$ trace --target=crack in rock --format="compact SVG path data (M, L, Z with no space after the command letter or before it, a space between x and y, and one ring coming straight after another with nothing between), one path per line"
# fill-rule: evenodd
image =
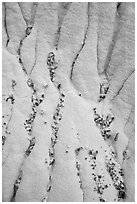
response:
M87 26L85 32L84 38L81 46L78 52L75 57L73 62L72 63L71 67L70 80L72 80L74 67L77 60L82 50L83 49L86 42L88 30L89 28L90 19L89 15L89 11L90 3L88 3L87 8L87 18L88 18L87 22Z
M125 84L133 73L136 71L134 70L131 71L131 72L126 78L123 82L121 86L118 91L113 98L112 101L116 99L115 98L119 95L123 88Z
M28 28L29 27L33 27L34 23L34 21L37 9L38 3L36 2L32 2L33 6L33 8L31 8L31 9L30 13L31 11L30 19L25 18L25 16L23 10L23 4L27 3L26 4L28 3L25 2L18 2L19 8L20 6L21 13L25 22Z
M37 60L37 45L38 37L38 33L37 31L36 38L35 51L35 60L33 65L30 71L29 75L31 75L35 67ZM28 28L29 28L29 27L28 26ZM27 33L27 30L26 31Z
M10 38L8 32L7 26L6 15L7 10L6 7L6 2L3 2L4 7L5 11L4 24L5 31L7 36L7 41L6 46L7 48Z
M116 12L114 26L112 38L108 48L108 52L106 58L104 66L104 69L102 75L103 73L106 77L107 79L108 77L108 72L109 66L111 59L112 54L116 43L119 31L119 25L120 19L118 14L118 10L116 10Z
M25 35L24 38L20 40L19 48L17 52L18 54L19 63L21 66L23 71L27 76L27 72L23 64L21 57L21 48L23 44L24 39L27 37Z
M19 170L19 173L17 178L14 184L14 188L13 195L10 201L11 202L15 202L16 192L17 194L18 189L22 179L22 170Z
M59 4L59 9L58 14L59 12L58 17L58 26L57 33L55 35L55 46L56 50L58 50L58 46L60 37L61 28L64 18L67 13L67 12L69 9L72 2L61 2L57 3Z

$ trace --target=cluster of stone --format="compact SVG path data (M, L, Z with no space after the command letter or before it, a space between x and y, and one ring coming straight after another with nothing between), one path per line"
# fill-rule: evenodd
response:
M64 99L65 95L62 93L60 93L59 103L58 104L56 108L56 110L53 116L53 122L51 126L52 130L51 144L49 150L49 160L50 158L49 164L51 167L52 169L55 162L55 145L57 141L58 137L58 133L60 125L60 122L62 118L61 110L63 106L64 108ZM47 191L48 193L51 189L51 186L52 178L50 174L49 179L49 184L47 186Z
M79 176L79 181L80 187L82 190L82 182L80 178L80 165L78 161L76 161L76 162L77 175Z
M92 164L90 164L93 170L95 169L96 165L96 159L98 152L97 150L91 149L93 150L89 150L88 154L89 152L90 163Z
M95 186L94 191L97 191L98 194L102 195L105 189L106 189L110 186L108 184L104 184L103 176L104 177L103 175L98 175L94 173L91 174L94 176L94 180L96 184L96 188ZM101 197L100 197L100 198L104 199Z
M47 61L48 68L50 72L50 77L52 82L54 82L55 76L55 71L57 68L57 63L55 61L55 54L52 52L51 52L48 54Z
M32 105L32 113L31 111L29 119L26 120L24 124L25 128L27 131L29 135L31 135L32 129L32 125L34 121L37 111L37 106L39 106L39 104L43 101L44 95L43 93L41 97L42 98L37 98L36 93L36 92L33 81L30 79L28 79L27 82L28 86L32 88L33 91L31 99Z
M124 199L126 194L125 191L126 193L126 189L123 179L123 170L120 166L115 160L115 154L112 152L110 152L110 153L106 155L106 157L105 161L107 170L109 173L113 181L113 184L118 191L118 200L123 199Z
M80 173L80 164L78 160L78 156L81 150L85 149L81 146L82 147L77 147L79 148L75 149L76 161L77 177L78 175L79 178L79 182L81 190L82 188L82 183Z
M16 81L14 80L12 80L12 92L8 97L4 97L4 100L7 102L10 100L12 106L11 109L11 113L12 111L13 105L15 101L14 94L13 96L14 90L15 85L16 87ZM8 126L7 122L4 122L2 126L3 130L4 133L6 133L2 135L2 146L4 146L8 133L9 135L10 133L9 129L8 131ZM4 120L4 115L3 118Z
M120 198L124 199L125 195L125 185L123 179L123 171L118 163L115 161L116 155L115 151L113 151L112 148L106 156L106 161L105 159L106 165L107 171L108 171L113 181L113 183L115 187L118 191L118 200L122 199ZM95 116L94 120L96 124L100 129L101 134L105 140L111 137L111 133L110 124L113 122L114 118L111 114L107 115L107 117L105 118L101 117L96 111L96 108L93 109L94 113L94 117Z
M96 112L96 108L93 109L94 113L94 121L99 128L100 128L101 134L103 136L104 140L105 140L111 137L111 132L110 125L113 121L114 120L114 116L113 116L110 114L108 114L106 118L104 118L101 116Z
M2 127L2 149L6 141L7 137L7 135L10 135L11 133L8 128L8 124L9 122L6 122L7 120L4 115L2 117L4 121L3 120ZM8 116L9 116L9 114L5 115ZM10 117L9 120L10 121Z
M37 109L36 110L36 105L38 102L37 98L36 100L35 97L33 94L32 99L32 112L31 112L28 120L27 118L24 124L25 128L29 135L31 135L32 131L32 125L34 121L36 115Z
M99 102L100 102L104 99L105 99L107 93L109 88L109 84L107 80L105 79L100 85L100 89Z
M28 86L32 88L33 91L31 100L32 104L32 113L31 111L30 115L28 119L27 118L24 124L25 128L28 133L29 137L30 135L29 139L30 143L28 149L27 148L26 152L27 157L31 152L33 148L35 145L35 138L33 137L31 138L32 131L34 119L35 119L37 111L37 106L39 106L39 104L43 101L44 95L43 93L41 97L42 98L37 98L36 93L36 92L33 81L29 78L27 81Z
M58 132L60 124L60 122L62 118L61 110L64 106L64 98L65 96L62 92L60 95L59 102L56 108L56 110L53 116L53 124L51 125L53 133L51 139L51 146L49 150L50 161L50 165L53 165L55 161L54 156L54 147L57 141L58 136Z
M10 134L10 130L9 132L8 129L7 122L3 122L2 127L3 130L1 131L3 132L2 135L2 146L4 146L6 139L7 134ZM3 117L4 119L4 116Z

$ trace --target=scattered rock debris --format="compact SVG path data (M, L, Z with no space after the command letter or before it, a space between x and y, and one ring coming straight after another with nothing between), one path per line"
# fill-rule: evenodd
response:
M104 190L108 188L110 186L108 184L104 184L103 177L103 175L98 175L94 173L92 173L95 183L96 183L96 188L95 186L94 191L97 191L98 194L102 195Z
M52 173L52 171L55 164L55 146L57 142L58 138L58 133L60 125L60 123L62 119L62 109L64 106L64 102L65 94L63 94L60 90L59 88L59 95L60 93L59 101L56 108L55 112L53 116L53 122L51 126L52 130L51 145L50 143L49 153L49 157L50 161L49 162L50 170L50 174L53 174ZM47 191L48 193L51 189L52 176L50 175L49 180L47 187Z
M29 119L26 120L24 124L25 128L27 131L30 136L32 132L33 123L36 116L37 110L37 108L43 100L44 97L43 93L41 97L42 98L37 98L36 91L34 84L32 80L32 79L29 78L27 81L28 86L32 88L33 92L32 93L31 101L32 105L32 112L30 114Z
M97 150L92 149L88 151L89 157L90 167L91 165L92 170L94 170L95 169L97 165L96 164L96 159L98 152Z
M52 82L54 82L55 75L55 71L57 68L57 63L55 61L55 54L52 52L51 52L48 54L47 61L48 68L50 72L50 77ZM57 88L60 89L60 88L61 87Z
M123 171L119 164L115 161L116 155L115 151L111 148L109 152L110 153L106 155L106 166L107 170L109 173L113 181L113 183L115 187L118 191L118 200L123 199L124 199L126 194L125 193L125 189L126 191L125 185L123 179L123 175L124 177ZM94 120L96 124L100 129L101 135L103 136L104 140L106 140L111 137L111 130L109 126L113 122L114 118L111 114L107 115L106 118L101 117L96 111L96 108L93 109L94 113ZM119 133L118 132L115 136L114 140L117 141ZM107 152L106 150L105 152ZM110 148L110 145L109 146Z
M80 164L78 160L78 156L81 150L83 150L83 147L80 147L76 149L75 152L76 158L76 162L77 176L79 177L79 181L80 187L82 191L83 195L83 201L84 199L84 193L82 183L81 174L80 169L80 167L81 169Z
M96 155L97 157L98 151L93 149L91 150L89 150L89 154L91 158L96 160Z
M94 113L94 121L96 124L98 128L99 126L101 134L104 139L105 140L109 139L111 136L111 131L110 127L109 127L112 122L113 122L114 118L115 117L110 114L108 114L106 118L104 118L101 116L96 112L96 108L93 109Z
M11 114L10 115L8 114L4 116L3 114L2 118L2 121L4 121L2 124L2 150L4 146L7 138L7 136L11 134L11 132L10 132L8 127L11 119L12 118L12 114L14 102L15 100L13 94L11 94L11 95L7 97L8 96L4 97L4 99L7 103L10 99L11 106L10 110L11 108Z
M53 134L52 133L51 143L51 147L49 151L49 154L51 162L51 164L54 158L54 147L57 141L58 137L58 132L60 124L61 119L62 121L62 117L61 110L63 106L64 108L64 99L65 95L60 94L59 103L57 105L56 110L53 116L53 124L51 125Z
M110 151L109 154L106 155L106 160L105 160L107 171L108 171L113 182L114 187L118 190L118 200L123 199L125 198L126 194L126 189L125 184L123 178L124 175L123 170L117 162L115 161L114 156Z
M26 155L29 156L32 151L33 147L34 148L36 140L35 141L35 137L32 137L32 131L34 120L36 116L37 110L37 108L43 100L44 96L43 93L41 97L42 98L37 98L37 95L35 87L33 82L32 79L29 78L27 81L28 86L31 88L32 88L32 95L31 99L32 107L32 112L30 114L28 120L27 118L24 124L26 130L29 136L29 139L30 143L28 149L26 151Z

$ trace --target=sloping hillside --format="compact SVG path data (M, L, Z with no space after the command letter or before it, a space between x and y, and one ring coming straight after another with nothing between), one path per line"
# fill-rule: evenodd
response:
M2 174L3 202L93 202L134 201L134 178L134 159L135 155L134 118L135 107L134 80L135 72L134 57L134 49L135 43L134 34L135 30L134 26L135 20L134 3L82 3L77 2L53 3L23 3L7 2L2 4L2 41L3 45L2 90L2 131L2 160L3 170Z

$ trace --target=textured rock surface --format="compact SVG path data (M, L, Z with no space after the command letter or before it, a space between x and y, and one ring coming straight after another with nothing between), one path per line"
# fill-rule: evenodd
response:
M134 80L135 71L134 58L134 15L134 3L70 3L31 3L4 2L2 6L3 68L3 85L2 89L3 111L3 133L2 137L3 153L3 173L2 177L3 201L20 202L31 202L35 201L44 202L70 202L134 201L134 178L135 149L134 126L135 99Z

